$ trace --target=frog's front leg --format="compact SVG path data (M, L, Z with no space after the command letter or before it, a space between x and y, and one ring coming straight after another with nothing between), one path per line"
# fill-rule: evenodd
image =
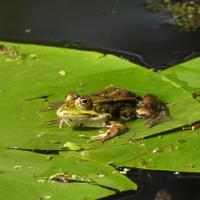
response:
M63 118L59 120L59 129L63 128L64 124L68 124L66 125L71 126L69 122L69 120Z
M105 133L90 137L89 142L100 141L102 143L106 142L105 141L122 134L126 132L128 129L125 125L119 122L115 121L112 121L110 122L106 125L104 126L108 128L108 129Z
M65 119L60 119L59 122L59 129L63 128L64 124L65 123L66 123Z

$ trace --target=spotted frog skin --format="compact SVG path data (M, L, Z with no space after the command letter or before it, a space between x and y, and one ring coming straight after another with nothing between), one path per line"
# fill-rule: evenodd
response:
M136 105L138 104L139 100L135 93L130 92L130 91L114 87L107 87L102 91L84 96L80 96L75 93L70 93L66 96L65 101L57 110L57 115L60 119L59 126L61 129L65 123L72 127L97 127L95 128L103 127L107 127L108 129L105 133L95 136L91 137L90 141L100 140L102 143L107 140L111 138L121 134L127 131L127 127L122 123L125 121L136 119Z
M99 92L90 94L91 95L80 96L74 92L70 93L66 96L65 101L57 110L57 115L59 118L59 128L62 128L64 124L66 124L72 127L93 127L97 128L106 127L107 131L103 133L96 136L92 136L89 141L92 142L98 140L102 143L107 140L124 133L129 129L124 125L124 121L134 120L137 118L145 118L150 127L158 123L169 115L167 107L154 95L148 94L142 97L138 96L134 93L127 90L114 87L110 86Z

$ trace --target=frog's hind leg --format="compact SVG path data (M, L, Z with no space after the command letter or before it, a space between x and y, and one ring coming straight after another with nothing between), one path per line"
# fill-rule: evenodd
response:
M145 124L148 124L150 129L152 127L157 124L158 124L163 121L171 120L172 118L169 114L168 112L162 111L161 111L159 115L156 117L151 117L148 119L147 120Z
M164 118L157 116L159 117L154 118L150 118L144 123L149 125L147 126L150 128L156 125L157 124L159 124L163 119Z
M100 134L99 135L90 137L90 138L89 142L100 141L102 143L106 142L105 141L122 134L126 132L128 129L125 125L119 122L114 121L110 121L108 125L105 126L109 129L104 133Z

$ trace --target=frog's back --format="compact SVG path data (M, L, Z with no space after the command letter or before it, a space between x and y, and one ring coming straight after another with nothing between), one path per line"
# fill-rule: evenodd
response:
M101 101L106 100L124 99L129 98L137 98L137 95L134 93L127 90L118 88L117 87L113 87L109 86L111 87L107 87L103 90L99 92L95 93L93 93L90 95L91 97L94 101L101 100Z
M97 93L94 93L90 96L92 100L93 104L93 110L99 113L109 113L114 119L119 118L121 117L121 113L130 113L131 111L131 115L133 115L136 105L138 102L136 94L127 90L122 89L114 87L106 87L105 89Z

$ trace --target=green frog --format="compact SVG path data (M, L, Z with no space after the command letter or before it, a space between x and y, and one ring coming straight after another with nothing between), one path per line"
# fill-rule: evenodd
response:
M60 119L59 123L59 127L62 128L65 123L72 127L96 127L94 128L106 127L107 131L106 132L90 138L90 142L98 140L102 143L105 141L123 133L127 131L128 129L123 122L136 119L136 107L140 100L140 98L134 93L126 90L111 86L108 86L103 90L99 92L90 94L91 95L80 96L75 93L70 93L66 96L65 101L58 109L56 113Z
M99 92L94 93L87 95L81 96L74 92L67 94L65 98L65 102L61 103L58 108L56 113L59 118L59 128L62 128L64 124L73 127L90 127L99 128L104 127L108 129L105 132L96 136L92 136L89 141L92 142L97 140L102 143L112 138L124 133L129 129L125 126L124 122L138 118L146 118L150 128L162 120L166 118L169 114L167 107L155 96L151 94L148 94L141 97L130 91L112 86L108 86L103 90ZM59 105L56 104L51 107L54 108Z

